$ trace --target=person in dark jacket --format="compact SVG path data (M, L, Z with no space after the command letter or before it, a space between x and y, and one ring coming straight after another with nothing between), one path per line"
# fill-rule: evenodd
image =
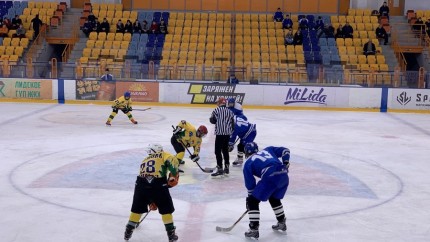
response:
M389 20L389 11L390 11L388 6L387 3L388 2L384 2L382 6L381 6L379 10L380 16L386 16Z
M342 29L342 32L344 36L344 38L353 38L353 33L354 31L352 27L349 23L350 22L346 22Z
M234 73L231 73L229 79L228 77L227 83L232 84L238 84L239 82L239 81L236 77Z
M376 29L375 31L376 33L377 38L379 39L380 38L384 39L384 45L387 45L388 43L388 35L385 29L382 25L381 23Z
M367 56L368 55L375 55L376 51L376 48L374 43L373 43L371 39L370 38L366 44L364 44L363 49L363 54Z

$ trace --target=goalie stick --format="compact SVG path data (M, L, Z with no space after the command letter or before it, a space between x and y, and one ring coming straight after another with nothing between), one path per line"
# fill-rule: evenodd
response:
M216 231L221 232L229 232L235 227L237 223L239 223L244 216L248 213L248 210L246 210L240 217L232 226L225 228L217 226L216 227Z
M133 109L133 111L146 111L152 108L150 106L149 108L141 109Z
M203 172L207 173L211 173L215 170L212 168L202 168L200 164L199 165L198 161L194 161ZM179 140L179 141L185 149L186 149L190 156L192 155L192 154L187 147L182 141L183 140ZM175 129L175 128L172 124L172 128Z

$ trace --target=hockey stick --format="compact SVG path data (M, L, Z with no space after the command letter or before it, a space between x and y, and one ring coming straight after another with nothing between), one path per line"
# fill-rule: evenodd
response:
M194 161L203 172L207 173L211 173L215 170L212 168L202 168L200 164L199 165L198 161ZM191 157L192 154L187 147L182 141L183 140L178 140L187 151ZM172 124L172 128L175 129L173 125Z
M150 106L149 108L141 109L133 109L133 111L146 111L152 108Z
M235 223L231 226L227 228L220 227L218 226L216 227L216 231L221 232L228 232L232 230L236 225L236 224L240 222L243 217L248 213L248 210L246 210Z
M140 224L148 215L151 211L150 209L145 215L142 219L141 217L141 220L137 223L136 228L138 228Z

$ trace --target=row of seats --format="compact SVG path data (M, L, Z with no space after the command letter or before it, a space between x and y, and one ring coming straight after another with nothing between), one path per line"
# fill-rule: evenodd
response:
M2 38L0 36L0 47L3 46L21 46L25 48L27 48L29 44L29 38L8 38L10 37Z
M106 10L115 11L121 11L123 10L123 6L122 4L108 3L91 3L91 7L92 11L101 10L108 11Z
M138 18L138 12L136 11L124 11L120 10L118 11L110 10L112 11L98 10L93 10L93 12L94 16L98 17L100 22L103 18L111 18L109 19L117 18L132 19L133 21Z
M24 47L22 46L0 46L0 55L19 55L17 56L22 57L24 51Z
M415 14L417 18L419 17L428 19L429 17L430 19L430 10L417 10L416 9Z
M372 9L364 8L349 8L348 11L348 15L357 16L371 16L372 14Z
M111 32L106 34L105 32L98 32L100 33L95 32L91 32L89 36L89 40L108 40L112 41L116 40L119 41L130 41L132 37L132 34L130 33L111 33Z
M330 18L332 23L337 23L341 22L343 23L347 22L352 23L379 23L378 17L376 16L362 16L346 15L348 16L343 15L335 16L330 16Z
M96 48L100 49L104 48L109 49L127 49L130 43L130 41L121 41L113 40L115 41L109 40L88 40L86 43L86 47L89 48Z
M83 55L82 57L92 58L97 59L101 56L105 56L105 59L123 59L124 57L127 53L127 49L102 49L92 48L94 49L88 48L84 48L83 51ZM112 56L112 58L108 57L111 56Z

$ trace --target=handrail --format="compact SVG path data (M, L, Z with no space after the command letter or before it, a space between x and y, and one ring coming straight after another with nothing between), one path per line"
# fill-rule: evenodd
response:
M396 57L399 63L400 69L402 72L406 71L407 66L407 62L405 57L399 44L399 33L397 28L392 28L392 33L391 31L392 39L392 45L391 45L394 51Z
M40 40L46 37L46 34L47 28L46 24L43 24L38 35L34 40L27 53L27 58L31 58L34 59L34 55L37 51L38 50L37 46L40 44Z

